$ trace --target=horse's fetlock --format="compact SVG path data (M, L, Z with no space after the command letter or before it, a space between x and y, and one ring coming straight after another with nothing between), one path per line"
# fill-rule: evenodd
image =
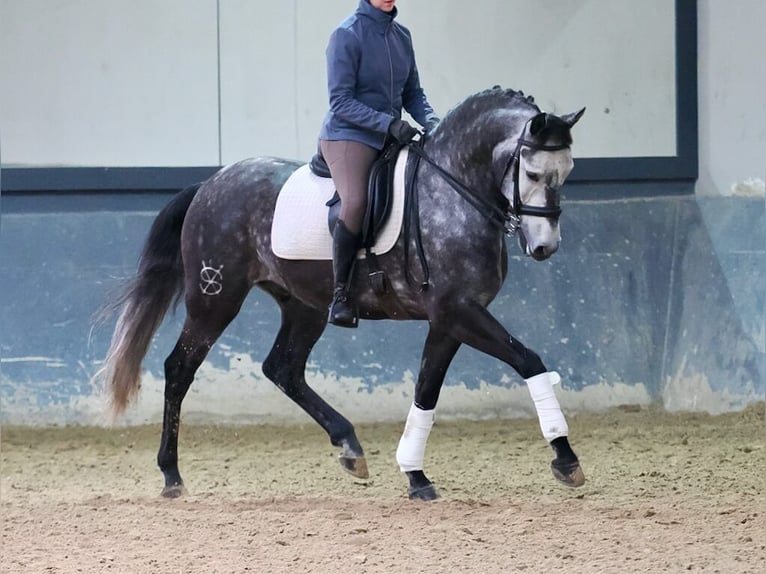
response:
M344 451L349 451L361 454L362 449L356 436L354 428L351 423L345 422L347 423L339 423L332 428L329 433L330 441L333 446L344 448Z
M556 455L556 460L563 462L576 462L578 459L571 447L566 436L555 438L550 444Z

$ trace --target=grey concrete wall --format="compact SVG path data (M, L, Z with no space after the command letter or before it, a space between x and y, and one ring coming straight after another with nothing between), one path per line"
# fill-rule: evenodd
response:
M568 412L627 404L661 403L667 408L724 412L763 398L765 363L766 219L763 199L687 197L613 201L565 201L562 249L549 262L537 263L519 256L515 245L510 245L510 276L491 309L514 335L540 353L548 366L562 373L561 401ZM102 396L88 382L106 351L113 322L91 331L90 318L121 278L131 274L148 228L164 197L134 197L137 207L105 212L90 198L80 198L90 209L77 210L57 208L55 198L6 198L0 234L0 264L4 279L0 337L2 418L9 423L104 423ZM401 420L410 403L426 326L418 323L366 322L356 332L329 328L310 358L308 381L353 420ZM275 305L264 294L254 292L204 364L185 404L186 419L222 422L308 421L261 373L260 366L274 339L279 318ZM439 408L441 417L486 417L531 414L531 400L517 375L504 365L469 349L462 349L449 372ZM162 407L162 362L173 346L179 330L182 313L164 324L147 357L141 399L124 420L131 423L159 420Z

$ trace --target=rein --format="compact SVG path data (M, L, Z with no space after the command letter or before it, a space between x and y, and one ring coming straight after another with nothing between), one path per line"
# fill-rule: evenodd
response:
M437 173L451 185L455 191L493 224L506 232L510 231L507 226L509 219L509 214L507 210L502 209L495 204L474 193L471 189L437 164L428 156L423 148L424 142L424 137L419 140L411 143L409 149L417 155L416 163L410 175L410 182L415 185L416 179L414 176L419 160L422 159L437 171Z

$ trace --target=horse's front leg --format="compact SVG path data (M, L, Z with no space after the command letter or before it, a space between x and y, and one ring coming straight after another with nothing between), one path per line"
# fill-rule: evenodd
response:
M446 372L460 345L458 341L444 332L432 327L427 336L423 351L420 370L415 390L414 402L411 406L403 434L400 440L396 455L401 471L407 474L409 481L409 495L410 499L433 500L439 497L438 492L423 471L426 444L433 424L435 408Z
M585 477L577 457L568 442L568 426L552 387L560 380L558 373L548 371L538 355L511 336L487 309L477 303L472 302L457 306L442 314L443 328L455 339L501 360L508 364L524 378L535 406L543 436L551 445L556 455L550 466L555 477L567 486L576 487L585 483Z

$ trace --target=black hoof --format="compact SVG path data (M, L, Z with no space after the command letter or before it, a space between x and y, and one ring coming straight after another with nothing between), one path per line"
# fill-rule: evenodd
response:
M552 473L557 480L569 487L581 487L585 482L585 476L577 460L573 462L562 462L557 459L552 461L551 466Z
M344 471L345 471L357 478L364 479L369 478L369 473L365 457L351 457L341 454L339 457L339 461Z
M432 501L440 498L439 494L431 481L430 481L422 470L416 470L414 471L405 471L409 481L409 499L413 500Z
M175 499L186 495L187 493L186 489L183 484L174 484L170 485L166 485L161 492L161 496L165 498Z
M409 499L414 500L431 501L436 500L440 498L440 496L432 483L428 485L409 489Z

